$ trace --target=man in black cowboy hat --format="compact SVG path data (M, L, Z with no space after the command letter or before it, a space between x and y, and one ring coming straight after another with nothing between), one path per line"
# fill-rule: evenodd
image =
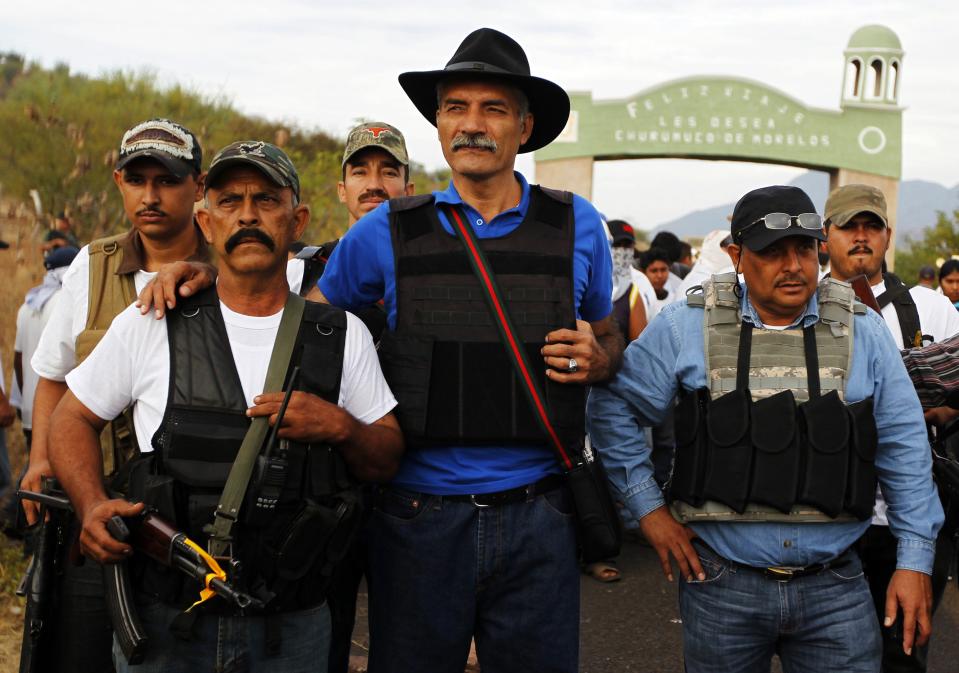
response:
M513 372L481 290L453 226L470 228L489 261L517 330L557 419L583 431L584 385L608 378L618 364L623 340L611 326L611 264L600 215L584 198L531 185L514 168L516 154L544 147L557 136L567 121L570 100L558 85L531 75L523 48L505 34L484 27L467 36L444 70L403 73L398 80L413 102L436 129L453 178L447 189L427 195L394 199L359 220L342 239L318 285L329 302L350 309L384 299L390 329L384 336L379 355L397 397L404 433L411 448L392 484L382 489L370 524L371 648L369 671L463 671L472 638L484 673L503 671L575 671L578 664L579 583L571 496Z

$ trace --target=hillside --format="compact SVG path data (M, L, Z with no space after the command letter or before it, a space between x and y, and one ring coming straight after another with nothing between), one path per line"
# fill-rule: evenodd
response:
M950 213L959 208L959 185L950 188L931 182L919 180L909 180L901 183L897 213L897 241L904 242L907 236L918 237L924 228L935 225L938 211ZM682 237L702 237L712 229L727 227L727 216L732 213L735 201L692 212L658 226L653 231L668 230ZM810 171L793 180L790 184L801 188L809 194L820 213L828 194L828 174Z
M41 228L48 225L52 214L65 210L77 224L82 241L126 227L118 193L111 179L120 138L127 128L152 117L168 117L191 129L202 144L205 168L217 150L234 141L250 139L271 141L283 147L297 166L300 176L302 200L311 206L313 220L303 239L323 242L343 233L348 217L336 194L336 183L340 178L343 140L318 130L301 129L278 120L269 120L239 113L227 99L203 95L178 85L162 88L149 73L111 72L95 78L73 73L65 63L48 69L29 62L19 54L0 52L0 199L33 205L30 191L36 191L42 206ZM425 173L420 166L411 167L418 192L432 188L440 176Z

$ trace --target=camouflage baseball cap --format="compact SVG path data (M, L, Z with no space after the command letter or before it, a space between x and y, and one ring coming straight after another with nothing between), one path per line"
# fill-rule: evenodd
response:
M369 147L375 147L386 151L404 166L408 166L409 162L405 140L401 132L393 126L382 122L368 122L356 126L349 132L343 156L342 165L346 164L351 157L358 152Z
M887 206L883 193L877 188L862 184L850 184L838 188L832 191L827 199L824 210L824 220L828 226L835 226L840 229L847 225L852 218L861 213L866 212L876 215L883 224L888 227Z
M225 147L216 154L211 163L207 175L206 188L212 187L227 168L238 165L250 165L264 173L271 181L282 187L290 187L298 200L300 196L300 186L298 174L292 161L278 146L261 141L248 141L235 142Z
M146 157L158 161L175 175L182 177L192 174L199 174L201 169L202 151L198 141L191 131L171 120L160 118L154 118L141 123L126 131L121 139L116 169L121 170L133 160Z

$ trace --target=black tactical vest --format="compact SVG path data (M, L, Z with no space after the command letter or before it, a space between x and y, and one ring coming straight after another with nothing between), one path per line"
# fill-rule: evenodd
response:
M688 295L689 307L703 306L707 387L682 393L676 409L676 456L668 493L674 514L682 521L773 521L796 523L832 521L838 518L865 520L872 515L876 486L875 455L878 441L871 398L847 405L844 399L845 382L852 363L854 314L864 312L848 284L826 278L818 290L820 322L802 329L766 330L742 321L735 273L714 276L702 286L705 293ZM727 381L731 369L735 381Z
M383 371L399 403L397 412L408 446L483 444L544 444L544 438L504 349L481 288L460 241L442 227L431 195L390 200L390 225L395 262L397 309L395 330L385 332L379 351ZM576 328L573 289L573 256L575 229L571 194L531 186L529 211L521 224L506 237L479 239L531 361L543 364L538 370L552 418L564 439L581 445L585 424L585 387L555 384L547 378L541 352L547 332L561 328Z
M244 414L247 407L214 287L180 304L177 310L166 314L170 351L170 385L164 418L152 441L155 453L143 455L131 472L131 495L155 508L201 546L205 546L209 524L250 421ZM274 511L267 519L253 520L254 477L234 533L233 558L240 562L239 577L229 578L266 602L266 612L283 612L318 605L324 598L332 566L341 558L355 532L360 515L358 490L339 453L328 445L307 445L280 440L272 455L287 459L287 477ZM316 395L337 405L341 377L347 318L341 309L308 301L289 367L301 366L296 388ZM195 601L199 585L151 561L139 561L138 588L180 608ZM202 606L207 611L230 610L216 599Z

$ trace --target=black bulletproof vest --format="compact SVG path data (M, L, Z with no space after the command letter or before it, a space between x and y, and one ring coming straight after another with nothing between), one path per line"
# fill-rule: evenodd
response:
M903 347L907 349L915 346L915 339L917 332L921 334L921 325L917 307L908 287L895 275L887 272L882 275L886 288L884 292L876 298L881 309L891 303L894 304L903 338Z
M167 316L170 357L170 385L164 419L153 438L154 454L145 454L131 471L131 495L155 508L201 546L206 544L207 531L232 465L250 422L244 414L247 407L214 287L186 300ZM316 605L323 600L338 543L331 536L351 536L355 522L321 521L324 511L338 508L341 502L358 503L358 490L339 453L327 445L307 445L283 441L275 452L285 457L290 467L276 507L268 522L251 523L245 517L252 509L245 503L234 533L233 557L240 560L243 568L239 583L268 601L267 612L284 611ZM301 366L296 388L316 395L333 404L338 402L347 321L342 310L326 305L307 302L289 367ZM180 574L147 561L139 572L139 588L181 608L196 599L197 584L184 581ZM306 517L312 521L308 545L284 549L284 541L305 532L296 528ZM301 553L291 567L290 553Z
M631 307L630 304L630 297L632 293L632 285L622 296L613 302L612 314L613 318L627 342L629 341L629 332Z
M529 443L543 445L544 439L510 363L484 297L461 242L442 227L431 195L391 200L390 227L395 260L397 310L395 331L385 332L379 351L383 371L399 403L397 411L408 445ZM573 254L575 231L571 194L531 186L529 211L521 224L509 235L479 242L493 270L523 344L541 379L551 416L560 433L581 443L585 425L585 388L558 384L547 379L541 351L547 333L558 328L576 328L573 289Z

